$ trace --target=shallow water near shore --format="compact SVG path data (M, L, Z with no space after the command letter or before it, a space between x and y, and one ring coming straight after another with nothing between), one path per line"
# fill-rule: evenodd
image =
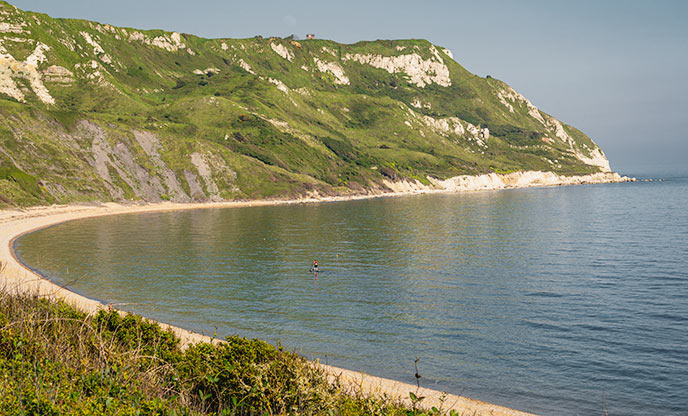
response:
M29 234L16 241L17 254L25 263L75 291L164 322L218 337L234 334L263 339L327 363L415 384L413 361L419 356L420 385L541 414L684 414L688 409L688 299L688 176L669 173L664 181L419 196L305 205L218 209L113 216L73 221ZM315 257L323 270L316 276L308 271Z

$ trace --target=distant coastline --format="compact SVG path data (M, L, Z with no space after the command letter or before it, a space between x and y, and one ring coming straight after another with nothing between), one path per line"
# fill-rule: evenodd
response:
M394 192L330 197L313 197L289 200L265 200L193 203L180 203L130 204L108 203L88 205L69 205L0 210L0 284L3 290L24 293L34 293L56 299L62 299L82 310L90 313L107 306L100 302L74 293L40 276L18 260L13 250L13 242L23 235L53 225L73 220L110 215L199 209L244 207L340 201L430 193L443 193L581 184L624 182L635 180L615 173L602 173L590 175L565 177L548 172L515 172L507 174L493 174L474 176L461 176L442 181L433 181L432 186L406 181L387 184ZM340 375L343 380L369 393L385 395L407 401L409 391L416 391L416 386L329 366L320 365L331 376ZM526 413L454 395L445 395L441 392L422 388L419 393L426 397L424 404L430 406L448 405L461 412L498 415L526 415ZM170 328L185 344L217 341L212 338L173 326L162 323L163 328Z

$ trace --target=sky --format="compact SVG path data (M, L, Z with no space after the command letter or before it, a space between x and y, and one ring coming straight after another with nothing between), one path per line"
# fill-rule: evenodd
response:
M481 76L490 75L506 82L544 111L588 134L605 151L614 171L628 172L641 165L667 165L688 166L688 1L679 0L517 1L406 1L383 2L373 0L319 1L138 0L9 0L17 7L58 17L80 18L140 29L163 29L210 37L243 38L257 36L285 36L293 34L304 39L306 33L344 43L380 39L426 39L453 51L454 58L468 70Z

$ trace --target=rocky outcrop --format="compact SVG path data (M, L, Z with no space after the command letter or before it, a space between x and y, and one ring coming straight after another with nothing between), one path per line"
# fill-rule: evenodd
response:
M74 80L74 76L73 72L61 66L56 65L52 65L47 68L41 72L43 81L48 82L53 82L67 84L71 84Z
M163 141L156 134L147 131L135 130L130 133L133 139L129 138L127 132L111 132L97 124L82 119L73 133L60 136L58 140L87 163L109 195L101 197L102 199L119 201L132 198L149 202L158 202L162 200L177 202L206 201L221 201L223 191L213 177L221 177L230 183L236 180L236 175L223 159L211 153L207 150L194 152L183 156L187 159L180 162L186 169L173 169L164 156L165 150ZM84 166L81 175L87 175ZM62 188L60 192L73 192ZM59 199L61 195L53 195Z
M152 38L142 32L136 31L131 31L128 35L129 42L139 42L159 48L169 52L176 52L185 48L187 53L190 55L195 55L195 54L190 48L189 49L183 41L180 34L176 32L174 32L168 35L157 36ZM126 37L127 34L126 29L121 29Z
M433 58L425 59L416 52L409 54L394 56L387 56L372 54L349 54L345 55L344 60L350 60L385 70L391 74L398 72L402 72L408 76L411 83L421 88L433 83L446 87L451 86L451 80L449 70L434 47L432 47Z
M350 85L350 80L345 74L343 69L339 63L330 61L325 61L318 58L314 57L314 62L320 72L327 72L333 75L335 84L344 85Z
M271 49L280 56L285 59L289 61L293 61L294 57L293 53L283 45L278 43L270 43Z
M627 182L635 181L635 179L619 175L618 173L606 173L602 172L593 174L568 176L556 174L552 172L530 171L501 174L493 173L481 175L461 175L444 180L428 177L430 184L426 185L418 181L385 181L385 185L392 191L402 193L462 192L469 191L499 190L501 189L550 186L574 185L604 183Z
M494 173L475 176L459 176L444 180L435 180L429 178L436 189L453 192L477 190L491 190L513 188L589 184L600 183L625 182L634 180L631 178L623 177L616 173L598 173L586 175L564 176L552 172L530 171L524 172L515 172L507 174L498 174Z
M32 90L41 101L46 104L55 104L55 101L42 81L42 76L37 67L46 60L44 53L50 48L41 42L37 42L34 51L23 61L18 61L10 53L0 53L0 93L5 94L21 102L25 102L25 95L18 86L15 80L16 78L28 80Z

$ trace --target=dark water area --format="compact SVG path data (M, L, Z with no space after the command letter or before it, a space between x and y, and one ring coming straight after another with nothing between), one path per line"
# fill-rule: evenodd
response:
M540 414L680 415L688 410L688 177L679 171L647 176L664 181L417 196L323 204L203 210L126 215L80 220L55 226L24 236L15 243L21 260L77 292L165 322L207 334L253 336L334 365L415 384L413 361L418 357L423 386ZM308 272L314 258L323 270L316 276Z

